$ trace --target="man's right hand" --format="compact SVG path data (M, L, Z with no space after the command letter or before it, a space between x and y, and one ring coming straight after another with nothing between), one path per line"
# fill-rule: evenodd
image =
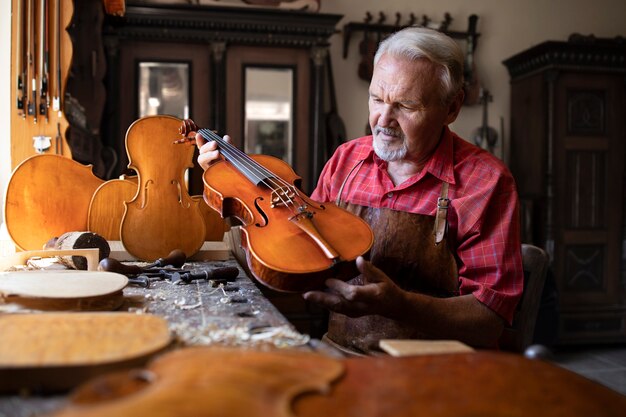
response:
M199 150L199 155L197 161L204 171L209 167L209 165L220 158L220 155L217 142L212 140L208 141L198 133L196 135L196 144ZM230 143L232 141L228 135L224 135L224 140Z

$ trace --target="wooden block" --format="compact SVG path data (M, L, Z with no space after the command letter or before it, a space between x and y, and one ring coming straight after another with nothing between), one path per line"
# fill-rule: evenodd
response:
M200 250L196 254L192 256L189 260L194 261L222 261L230 259L230 249L229 245L225 242L221 241L205 241Z
M66 256L78 256L85 257L88 271L96 271L99 260L99 249L95 248L87 248L83 249L52 249L25 251L13 253L0 259L0 271L6 270L14 266L21 265L25 265L28 259L35 257L45 258L49 257Z
M453 340L407 340L383 339L378 343L381 349L392 356L396 357L416 355L427 355L451 353L470 352L474 352L473 348L461 342Z
M78 249L95 248L99 250L98 262L103 259L109 256L110 248L106 239L96 233L85 231L65 232L54 241L54 248L63 250L74 249ZM88 266L88 261L82 256L59 256L60 262L70 268L80 270L87 270Z
M205 241L204 243L198 252L188 259L190 261L224 261L230 259L230 247L226 242L220 241ZM121 241L109 241L109 245L111 249L110 257L119 261L138 261L138 259L126 251Z

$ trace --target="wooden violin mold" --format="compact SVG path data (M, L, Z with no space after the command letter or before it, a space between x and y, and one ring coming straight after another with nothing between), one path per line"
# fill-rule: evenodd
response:
M184 178L185 169L193 167L192 159L194 152L192 148L175 146L171 140L175 136L181 121L173 116L149 116L137 120L129 127L126 137L126 147L129 158L129 167L138 173L138 183L136 193L133 199L125 203L125 209L120 228L120 236L124 246L130 254L141 260L152 260L167 256L170 251L179 248L189 257L197 252L205 241L206 226L200 206L201 202L194 199L188 194Z
M8 183L5 198L5 223L11 239L21 250L39 250L50 239L72 231L87 230L88 209L93 193L104 181L94 175L90 167L62 156L49 154L31 156L15 168Z

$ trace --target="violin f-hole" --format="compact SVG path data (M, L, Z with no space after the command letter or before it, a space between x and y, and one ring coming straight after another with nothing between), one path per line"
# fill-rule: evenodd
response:
M180 205L184 208L188 208L192 205L188 201L187 204L184 204L183 199L183 190L181 184L178 180L172 180L171 183L177 186L178 194L178 201Z
M255 225L258 227L264 227L268 225L269 220L267 215L261 207L260 208L259 201L265 200L264 199L263 197L259 197L254 200L254 204L258 212L262 217L264 221L264 224L256 223Z
M149 185L153 183L153 180L147 180L143 188L142 197L140 208L141 209L143 209L147 206L148 202L148 189Z

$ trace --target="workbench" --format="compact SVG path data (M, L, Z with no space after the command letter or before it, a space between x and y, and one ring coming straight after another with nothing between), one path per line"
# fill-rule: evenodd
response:
M188 262L183 269L192 271L209 270L220 267L237 267L240 273L234 281L215 286L211 281L201 280L175 284L167 280L152 280L148 289L129 284L123 291L124 299L122 307L118 311L157 315L167 319L174 338L170 350L188 346L204 346L208 345L231 346L250 348L267 345L283 348L309 349L311 341L307 335L300 334L268 300L232 256L227 261ZM41 414L61 407L66 401L66 395L43 396L34 393L23 395L5 395L0 398L0 417L23 417ZM12 313L29 312L7 304L0 304L0 313Z
M126 412L119 415L151 415L157 409L162 415L191 416L251 416L284 415L304 417L321 415L400 416L426 415L431 416L484 415L496 416L557 415L580 416L620 416L626 406L626 397L587 379L551 364L508 353L485 351L400 357L383 356L360 358L343 358L321 343L297 332L265 297L234 259L225 261L185 264L186 269L216 268L222 266L235 266L240 270L237 279L222 287L214 287L210 281L199 280L183 285L175 285L167 281L154 281L150 288L130 287L124 288L124 301L120 311L165 317L176 338L169 351L156 356L146 369L164 377L155 380L153 389L139 391L133 398L147 413ZM22 417L41 415L63 409L70 402L67 394L48 396L0 396L0 416ZM101 403L100 415L118 415L108 408L127 403L114 397ZM311 391L310 380L316 373L321 376L319 394L296 395ZM159 374L169 364L176 364L169 375ZM109 387L116 391L119 380L109 379ZM74 405L72 415L82 415L83 410ZM166 397L155 403L156 390ZM202 348L205 346L224 346L227 350ZM178 397L169 398L170 390L177 392ZM175 384L167 383L167 377L175 379Z

